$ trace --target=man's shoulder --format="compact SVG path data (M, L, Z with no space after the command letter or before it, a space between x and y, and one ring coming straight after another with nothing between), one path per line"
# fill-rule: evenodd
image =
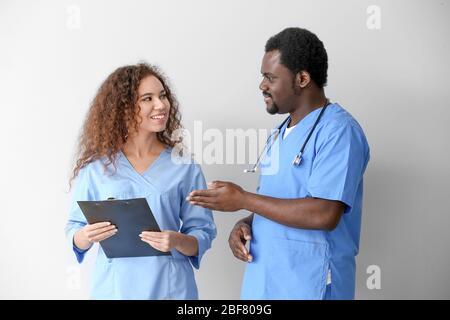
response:
M330 111L327 115L323 120L323 126L329 129L339 129L352 128L357 130L364 134L363 130L358 121L354 118L352 114L339 104L334 102L330 107Z
M354 141L364 149L369 150L369 145L365 134L363 129L360 125L358 121L345 109L341 105L334 103L331 107L327 117L324 117L322 125L320 129L322 138L321 141L324 142L330 138L334 136L344 136L353 141Z

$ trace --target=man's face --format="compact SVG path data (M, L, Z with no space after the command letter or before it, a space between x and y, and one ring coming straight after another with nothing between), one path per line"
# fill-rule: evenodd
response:
M279 114L287 113L293 110L294 106L294 101L296 96L293 87L294 75L290 70L280 63L281 53L277 50L266 52L262 61L261 72L263 79L259 87L262 91L266 105L266 110L271 114L281 113Z

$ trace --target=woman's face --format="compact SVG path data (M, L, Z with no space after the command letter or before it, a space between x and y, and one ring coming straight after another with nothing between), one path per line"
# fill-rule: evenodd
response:
M140 130L151 132L162 132L166 127L167 121L169 116L170 104L163 86L161 82L154 76L147 76L141 80L138 89L138 104L140 107L140 112L139 114L142 119L140 126Z

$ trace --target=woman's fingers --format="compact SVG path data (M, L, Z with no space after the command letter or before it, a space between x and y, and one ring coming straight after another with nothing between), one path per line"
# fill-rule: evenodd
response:
M140 238L145 240L150 241L157 243L162 243L166 241L164 239L151 237L150 236L140 235Z
M141 232L140 236L144 236L148 238L155 239L161 239L166 237L166 234L163 232L156 232L148 231L145 231Z
M106 227L112 224L109 222L97 222L99 223L91 224L87 225L86 227L86 231L93 231L100 228Z
M103 233L110 231L117 230L115 226L116 225L110 225L108 226L102 227L92 230L88 231L87 234L88 239L91 239L97 236L102 234Z
M99 242L104 240L116 234L118 231L117 229L113 229L99 234L89 239L90 242Z
M164 234L162 233L164 232L143 232L139 235L142 240L150 241L162 245L168 245L169 241L168 236Z
M160 250L159 249L161 246L161 244L157 242L144 238L141 238L141 240L147 243L156 249Z
M141 240L145 242L154 248L160 251L165 252L169 251L168 247L158 242L146 239L147 238L141 238Z
M163 251L159 248L162 247L167 247L169 242L169 240L163 235L161 235L161 232L143 232L139 235L141 239L156 248L155 245L159 247L157 249Z
M158 250L163 252L167 252L171 250L175 246L174 241L175 240L173 236L174 232L173 231L169 231L165 230L167 231L156 232L144 231L140 234L141 240L147 243L154 248Z

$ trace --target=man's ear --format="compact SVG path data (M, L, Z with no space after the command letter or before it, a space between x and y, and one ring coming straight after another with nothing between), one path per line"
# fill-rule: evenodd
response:
M295 81L296 86L302 89L304 88L310 83L311 79L310 74L306 71L301 71L296 74Z

